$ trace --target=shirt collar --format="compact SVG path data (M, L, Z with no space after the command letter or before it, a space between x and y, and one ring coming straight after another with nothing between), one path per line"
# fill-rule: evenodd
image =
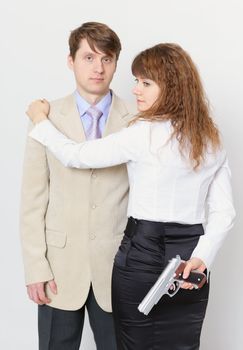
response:
M77 106L80 116L81 117L85 115L86 111L90 108L91 104L90 104L79 94L77 90L75 92L75 97ZM104 115L106 112L109 105L110 107L112 100L112 93L110 89L109 92L95 105Z

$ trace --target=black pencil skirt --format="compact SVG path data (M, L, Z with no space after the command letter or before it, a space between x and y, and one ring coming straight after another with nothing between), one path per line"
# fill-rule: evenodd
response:
M147 317L138 311L139 304L157 279L170 259L179 254L183 260L188 260L198 241L200 236L204 234L202 224L186 225L175 223L154 222L129 218L123 239L115 258L112 279L112 301L118 350L199 350L200 335L208 301L209 283L205 284L200 290L181 290L172 298L166 295L162 297L158 304L154 306Z

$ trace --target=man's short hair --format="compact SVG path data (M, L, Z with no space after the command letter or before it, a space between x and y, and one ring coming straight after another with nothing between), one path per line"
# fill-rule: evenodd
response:
M80 45L82 39L86 39L89 45L93 51L99 50L112 57L115 54L117 61L121 50L121 45L120 40L116 33L110 28L105 24L97 22L86 22L79 27L73 30L70 35L69 40L69 45L70 55L74 60L77 50L79 49Z

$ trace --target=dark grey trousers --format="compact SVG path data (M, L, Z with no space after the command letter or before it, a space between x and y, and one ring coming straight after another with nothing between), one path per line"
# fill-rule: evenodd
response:
M73 311L67 311L58 309L45 305L38 306L38 319L39 341L39 350L79 350L84 322L85 308L86 307L89 315L89 319L92 330L94 334L95 342L98 350L116 350L115 334L112 313L109 313L102 310L96 302L92 288L91 288L85 304L81 309Z

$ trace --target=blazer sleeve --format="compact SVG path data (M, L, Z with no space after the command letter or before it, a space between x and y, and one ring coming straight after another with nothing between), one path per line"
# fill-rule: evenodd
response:
M46 258L46 251L47 249L45 237L45 216L48 204L49 194L49 171L46 156L45 148L38 142L28 137L27 139L25 152L22 183L20 213L20 226L21 240L24 264L26 285L39 282L47 281L53 279L53 275L47 259ZM29 125L29 130L34 126Z
M235 210L233 204L231 181L231 173L226 156L222 165L217 171L209 189L207 199L208 213L207 222L205 226L205 234L201 236L197 245L192 254L192 256L197 257L202 259L209 269L228 232L232 228L235 216Z
M142 128L139 123L133 125L120 131L103 138L79 143L69 139L55 128L49 120L38 123L30 134L30 137L46 146L61 163L66 167L83 168L101 168L113 166L131 161L136 161L142 154L147 138L143 135L145 128Z

